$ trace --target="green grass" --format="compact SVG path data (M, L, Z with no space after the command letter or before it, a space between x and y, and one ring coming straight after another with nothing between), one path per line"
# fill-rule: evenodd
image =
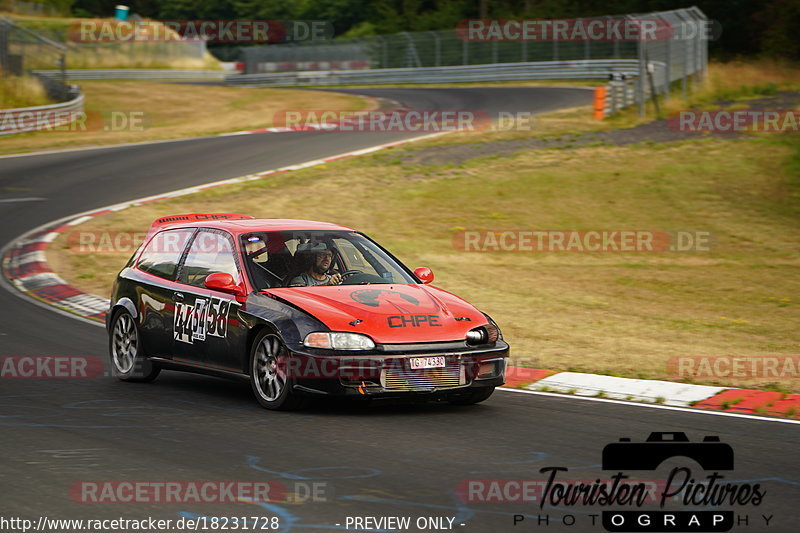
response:
M738 397L731 400L726 400L720 403L723 410L726 410L735 405L742 402L744 398L740 397Z

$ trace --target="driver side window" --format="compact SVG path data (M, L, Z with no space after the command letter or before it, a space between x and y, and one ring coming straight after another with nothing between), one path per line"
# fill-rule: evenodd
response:
M231 274L235 284L241 283L241 278L234 253L232 241L227 234L206 230L201 230L196 235L190 247L180 272L178 282L198 287L204 287L205 278L210 274L219 272Z

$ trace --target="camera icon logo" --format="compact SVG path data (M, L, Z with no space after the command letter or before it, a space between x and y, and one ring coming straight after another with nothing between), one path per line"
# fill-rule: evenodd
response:
M705 470L734 470L734 454L733 449L729 444L720 442L719 436L705 436L702 442L691 442L684 432L652 432L644 442L631 442L631 438L621 438L619 442L607 444L604 448L602 454L602 470L655 470L664 460L674 457L687 457L694 460Z

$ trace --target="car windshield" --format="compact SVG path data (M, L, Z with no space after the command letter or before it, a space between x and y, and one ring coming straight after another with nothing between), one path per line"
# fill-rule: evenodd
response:
M267 288L322 285L331 275L338 274L342 277L342 284L366 284L417 283L406 268L380 247L360 233L341 231L282 231L278 232L253 232L242 236L246 264L255 288L259 290Z

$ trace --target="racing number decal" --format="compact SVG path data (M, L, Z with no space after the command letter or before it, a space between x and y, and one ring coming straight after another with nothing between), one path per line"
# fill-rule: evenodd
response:
M203 299L196 299L194 310L191 313L191 340L205 340L206 305L207 301Z
M207 335L224 338L227 333L227 320L231 302L218 298L207 299L197 298L194 305L190 305L180 302L176 303L174 319L174 339L183 342L192 344L195 340L204 341Z
M227 331L227 319L231 303L230 301L217 298L212 298L208 316L207 327L207 334L213 336L225 338Z
M176 303L174 323L174 339L182 342L193 343L194 339L205 340L206 303L206 299L197 299L194 305L188 305L180 302Z

